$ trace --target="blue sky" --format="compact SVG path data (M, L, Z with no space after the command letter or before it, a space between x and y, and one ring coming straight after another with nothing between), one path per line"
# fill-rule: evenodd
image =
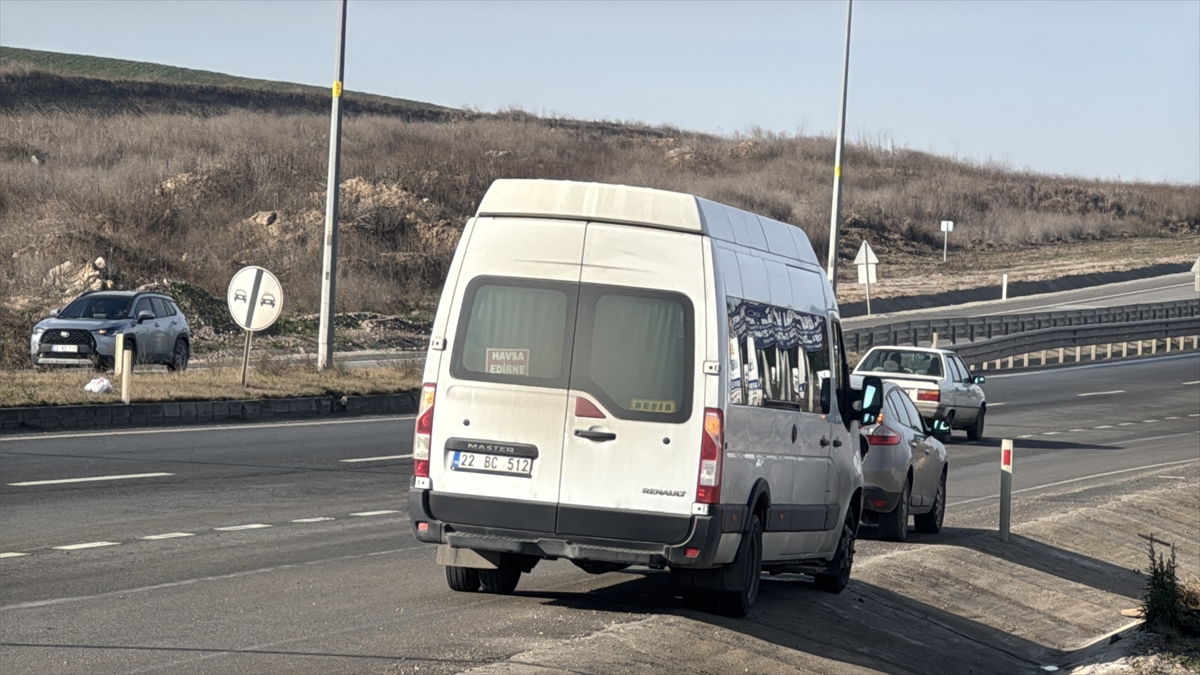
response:
M1043 172L1096 178L1200 184L1200 0L1117 2L914 2L858 0L854 6L847 137ZM350 0L345 83L348 89L491 111L509 107L585 119L632 120L726 134L761 128L789 133L832 134L836 129L846 2L398 2ZM0 45L141 60L259 78L328 85L334 77L337 0L185 1L158 2L3 0L0 4Z

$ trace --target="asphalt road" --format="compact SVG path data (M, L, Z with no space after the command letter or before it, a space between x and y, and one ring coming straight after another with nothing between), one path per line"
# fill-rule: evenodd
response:
M849 328L861 328L902 321L941 317L962 317L1084 309L1196 299L1198 295L1194 289L1194 274L1181 273L1068 291L1012 298L1006 301L986 301L903 312L848 318L843 323Z
M405 510L412 418L290 424L5 438L0 443L0 665L4 673L87 672L320 672L455 672L507 658L532 647L592 634L601 628L663 614L708 620L681 607L664 572L588 575L563 561L541 563L512 597L451 593L433 560L435 548L412 540ZM994 523L999 437L1016 440L1016 514L1024 517L1061 507L1052 499L1026 499L1059 491L1085 489L1102 496L1121 494L1131 483L1200 461L1200 355L990 376L985 386L990 406L985 442L967 443L960 431L951 447L949 526L968 527ZM884 555L902 545L873 541L868 527L858 553L864 558ZM912 672L912 667L876 660L865 664L889 672ZM811 626L812 639L820 644L820 626Z

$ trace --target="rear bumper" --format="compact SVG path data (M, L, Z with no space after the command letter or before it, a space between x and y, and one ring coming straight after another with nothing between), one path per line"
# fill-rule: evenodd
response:
M868 485L864 487L863 500L863 507L865 511L870 511L878 513L889 513L894 510L897 506L901 496L901 491L887 491L882 488ZM877 507L874 502L885 502Z
M723 527L733 532L745 522L746 507L711 505L707 516L666 516L658 514L612 510L587 509L460 495L451 495L413 488L409 493L409 511L414 535L419 541L475 550L525 554L539 557L597 561L656 567L673 566L704 568L713 566L721 543ZM686 556L687 549L696 549L695 557Z

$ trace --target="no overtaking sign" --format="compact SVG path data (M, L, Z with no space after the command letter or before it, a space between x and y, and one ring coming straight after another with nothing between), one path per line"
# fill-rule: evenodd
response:
M283 295L281 285L275 276L264 268L250 265L238 271L230 282L227 291L227 302L232 318L243 329L254 332L260 331L272 325L280 315L283 303Z

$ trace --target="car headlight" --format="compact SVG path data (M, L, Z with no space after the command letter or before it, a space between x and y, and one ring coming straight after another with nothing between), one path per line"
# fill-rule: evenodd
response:
M106 335L110 334L114 332L114 329L99 329L94 332L98 334L99 335Z

